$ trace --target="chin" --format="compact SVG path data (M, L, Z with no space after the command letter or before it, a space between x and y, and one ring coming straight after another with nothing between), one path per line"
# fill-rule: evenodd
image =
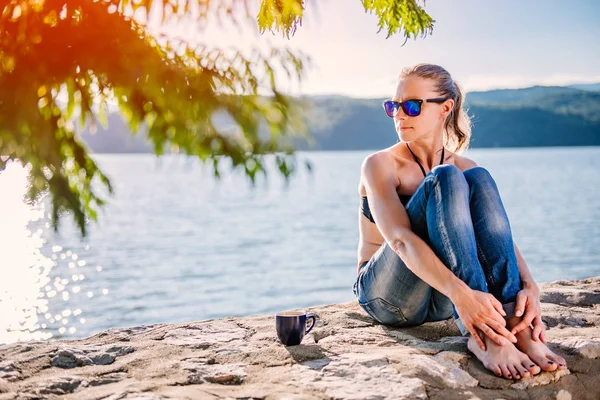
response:
M410 141L414 139L413 136L415 135L412 135L406 132L399 131L398 134L398 139L399 137L400 141L406 142L404 141Z

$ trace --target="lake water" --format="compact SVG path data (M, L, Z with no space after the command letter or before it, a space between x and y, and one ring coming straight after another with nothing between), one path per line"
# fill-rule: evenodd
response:
M0 343L20 340L85 337L107 328L166 322L182 322L230 316L266 315L282 310L351 301L356 269L358 181L361 162L369 152L298 153L299 160L309 159L313 164L312 176L302 169L286 187L274 171L253 189L242 174L228 174L218 182L198 163L182 156L122 155L93 155L116 188L116 194L99 215L99 225L89 225L89 237L82 240L67 215L56 235L49 226L45 201L31 208L19 200L24 190L23 169L13 164L0 178ZM573 148L471 149L466 154L491 172L498 185L511 222L514 238L538 282L600 276L600 147Z

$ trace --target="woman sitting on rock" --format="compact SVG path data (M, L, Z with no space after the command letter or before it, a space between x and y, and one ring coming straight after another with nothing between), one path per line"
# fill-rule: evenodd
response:
M401 71L394 99L384 103L385 112L393 119L400 141L394 145L368 156L362 164L359 192L362 197L359 218L358 276L353 288L359 304L377 322L390 326L405 327L446 319L453 315L462 334L468 336L468 348L488 369L505 378L518 379L546 371L566 368L565 360L548 349L545 337L545 328L541 319L540 292L512 238L509 222L495 182L488 171L468 158L458 154L468 147L470 136L470 121L463 108L463 93L446 70L438 65L421 64Z

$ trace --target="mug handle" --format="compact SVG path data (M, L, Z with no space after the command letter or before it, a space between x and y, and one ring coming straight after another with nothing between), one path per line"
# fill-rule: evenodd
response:
M307 321L310 320L312 320L312 324L307 329L305 333L306 334L308 334L312 329L315 326L316 322L316 318L315 314L307 314Z

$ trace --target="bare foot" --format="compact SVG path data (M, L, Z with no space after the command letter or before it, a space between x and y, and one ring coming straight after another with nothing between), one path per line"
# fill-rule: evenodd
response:
M494 373L498 376L503 376L508 379L518 379L538 374L541 370L528 356L517 349L514 344L506 340L505 345L501 346L497 344L488 337L484 335L483 339L486 346L486 350L481 350L474 338L469 335L468 344L468 348L483 364L486 368Z
M542 370L546 371L563 370L567 368L565 359L552 352L542 341L534 341L532 338L532 329L529 327L515 335L518 341L515 346L524 353L528 355L530 359L536 363ZM507 320L507 329L511 330L522 318L514 317Z

